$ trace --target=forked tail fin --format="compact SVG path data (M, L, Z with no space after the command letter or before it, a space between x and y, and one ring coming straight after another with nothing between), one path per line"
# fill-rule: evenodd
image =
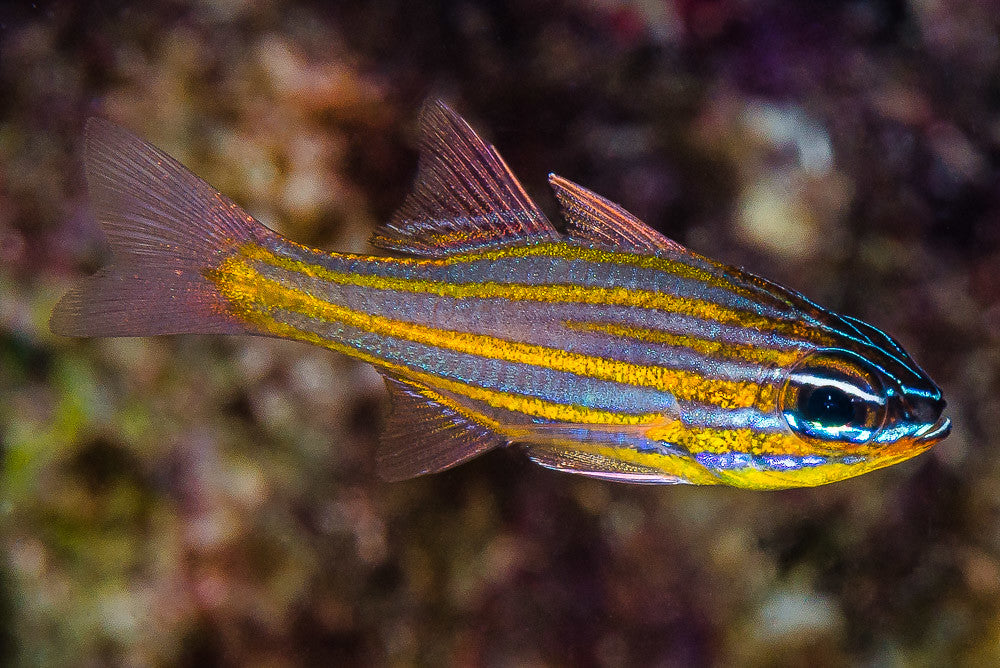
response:
M120 127L102 119L91 118L86 126L86 172L92 210L111 244L114 262L80 283L59 301L50 319L52 332L67 336L138 336L185 333L246 333L252 329L232 316L206 272L217 267L244 242L260 243L275 235L226 197L163 152Z

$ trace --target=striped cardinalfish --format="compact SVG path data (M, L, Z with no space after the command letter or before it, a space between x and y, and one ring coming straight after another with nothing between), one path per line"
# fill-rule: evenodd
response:
M381 476L394 481L449 468L490 450L516 444L543 467L611 480L639 483L726 484L745 488L774 489L827 483L897 463L926 450L950 432L940 390L893 338L865 322L824 309L800 294L744 271L708 259L663 236L620 207L559 175L548 177L562 210L563 233L557 230L527 194L495 149L443 103L431 103L423 111L421 153L415 187L393 219L374 233L371 244L392 254L372 256L319 251L285 240L160 150L107 121L92 118L86 129L86 168L92 208L110 242L115 261L62 297L51 318L52 331L69 336L138 336L185 333L252 334L301 340L372 363L384 377L392 404L376 462Z

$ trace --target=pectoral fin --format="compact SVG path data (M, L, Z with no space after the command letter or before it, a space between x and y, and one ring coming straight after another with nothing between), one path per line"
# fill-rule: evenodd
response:
M476 421L442 395L422 384L385 375L385 379L391 402L391 410L377 457L378 474L387 481L397 481L448 469L495 448L507 445L507 441L488 427Z
M566 448L529 445L525 447L531 460L547 469L579 474L610 481L620 482L654 484L684 484L693 482L680 475L675 475L653 467L626 461L603 454Z

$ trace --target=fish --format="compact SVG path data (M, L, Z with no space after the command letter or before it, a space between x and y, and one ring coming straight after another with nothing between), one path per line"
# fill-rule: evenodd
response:
M492 450L516 446L542 467L610 481L633 483L719 485L762 490L815 486L856 476L915 457L948 435L951 425L941 391L895 339L864 321L823 308L798 292L696 253L661 234L618 205L560 175L548 175L562 219L559 231L526 192L498 152L444 102L430 101L420 115L420 153L414 187L396 214L370 237L380 255L325 252L285 239L162 151L108 120L91 118L85 129L85 166L91 208L110 244L114 261L70 290L55 306L49 323L54 334L75 337L217 334L279 337L314 344L374 365L385 381L390 406L375 457L377 473L391 482L446 470Z

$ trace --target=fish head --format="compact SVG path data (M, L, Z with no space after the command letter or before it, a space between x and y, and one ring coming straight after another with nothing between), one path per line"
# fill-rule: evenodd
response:
M895 340L871 325L852 319L844 319L859 336L846 337L842 346L818 348L806 354L788 372L779 395L777 410L802 449L815 453L817 484L853 476L900 462L924 452L949 434L952 422L944 413L946 404L940 389Z
M878 364L844 349L820 349L809 354L789 372L780 395L779 408L788 427L799 439L815 445L818 451L837 452L871 459L906 452L918 454L946 436L950 428L950 420L942 415L946 404L940 390L925 374L915 375L904 368L891 369L888 364Z
M944 414L946 403L938 386L893 339L873 326L851 318L829 314L840 325L822 345L805 349L783 374L778 374L776 396L768 411L774 431L747 445L734 441L734 450L698 453L695 458L726 484L747 488L772 489L819 485L848 478L904 461L924 452L949 434L952 421Z

